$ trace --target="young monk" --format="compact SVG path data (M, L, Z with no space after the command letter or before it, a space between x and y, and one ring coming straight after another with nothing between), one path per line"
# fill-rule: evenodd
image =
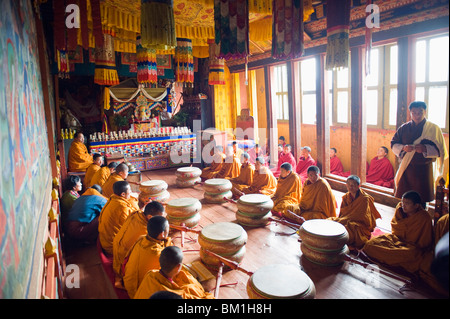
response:
M236 155L234 152L232 147L227 147L226 153L226 157L219 172L215 175L215 178L234 178L238 176L239 176L240 172L241 164L240 160Z
M263 157L257 157L255 161L255 171L253 176L253 180L250 186L242 188L241 192L235 188L236 195L240 197L245 194L261 194L270 196L274 195L276 190L277 184L277 180L274 176L270 169L265 165L265 161Z
M347 244L360 250L370 238L373 231L376 225L376 219L381 218L381 217L374 204L374 199L360 188L360 179L357 175L352 175L347 178L346 184L348 192L342 197L342 202L339 215L338 217L331 217L328 219L336 221L345 226L349 235L349 240Z
M143 212L139 210L132 213L126 220L114 238L113 243L113 269L116 275L116 287L120 283L123 276L122 265L126 255L131 248L140 237L147 234L147 224L151 217L158 216L163 216L165 212L164 206L159 201L152 201L146 205Z
M84 143L85 139L83 133L77 132L71 145L69 150L68 157L68 170L72 172L85 172L88 167L93 163L93 158L89 153Z
M336 154L337 154L337 152L336 148L331 148L330 151L330 173L333 174L341 176L346 176L343 174L345 174L343 166L339 158Z
M170 237L168 237L169 231L169 223L165 217L161 216L155 216L150 219L147 224L147 234L140 237L129 251L127 255L127 260L124 269L124 273L123 282L130 298L134 298L135 294L145 275L150 270L155 269L159 269L160 265L159 261L160 255L164 248L172 245L172 241Z
M391 163L387 157L388 153L388 149L383 146L378 149L377 154L371 161L368 169L366 178L366 182L385 187L390 188L394 188L394 169Z
M233 186L231 190L234 197L239 197L242 190L243 189L248 187L252 184L253 180L253 176L255 171L255 167L249 162L250 156L246 153L242 153L241 158L241 167L239 176L229 179Z
M272 198L274 205L272 212L275 215L281 217L284 215L288 207L296 206L299 203L302 190L301 182L299 176L292 169L292 165L288 163L283 163L280 168L281 170L280 176L278 180L277 185L276 191Z
M331 217L336 217L336 201L330 186L327 181L320 176L320 169L316 166L312 165L307 170L308 179L304 182L300 202L294 210L293 213L301 217L305 220L314 219L325 219Z
M116 166L115 172L110 175L102 187L103 191L103 195L108 198L114 193L113 189L113 185L118 181L124 181L128 176L128 166L124 163L122 163Z
M159 262L162 269L157 270L157 269L148 271L134 297L136 299L147 299L158 291L167 291L177 293L184 299L214 299L214 296L210 293L206 292L202 286L183 266L182 262L183 258L183 254L180 248L176 246L165 247L161 254Z
M201 176L200 176L202 180L206 180L209 179L214 178L217 174L222 168L223 163L225 159L225 155L223 152L223 147L220 145L218 145L214 147L214 156L212 157L212 161L210 166L203 168Z
M296 172L296 161L291 151L292 149L290 144L286 144L283 149L283 151L280 155L278 161L278 165L277 169L273 172L274 175L277 179L280 175L281 170L280 168L283 163L290 163L292 167L292 171Z
M312 157L310 153L311 153L311 149L309 146L305 146L301 148L301 155L297 163L297 166L296 171L300 178L303 184L307 179L307 169L311 166L316 164L315 160Z
M132 212L139 210L137 198L131 196L131 188L127 181L118 181L113 185L114 194L109 197L108 201L103 208L99 217L99 239L101 246L106 254L112 255L113 251L113 241L115 236L119 231L125 221Z
M432 221L428 212L423 209L421 196L416 191L409 191L403 194L401 202L397 205L394 216L391 221L392 233L388 234L384 234L373 238L366 242L363 248L363 252L376 261L392 266L400 267L411 273L415 273L425 268L430 268L426 266L424 261L427 253L433 249L433 234Z
M101 167L103 164L103 156L97 153L93 155L93 163L87 168L86 173L84 179L84 183L86 187L91 187L91 182L92 178L97 171L101 169Z
M91 180L92 185L96 184L102 187L111 174L114 173L116 168L119 164L118 162L112 162L105 166L101 167L97 172L95 172Z

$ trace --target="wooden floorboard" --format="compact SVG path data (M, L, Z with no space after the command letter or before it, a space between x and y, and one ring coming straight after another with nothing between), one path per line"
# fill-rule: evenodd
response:
M265 227L255 228L244 227L248 235L248 241L246 245L246 253L241 265L244 269L253 272L265 265L272 264L294 264L302 268L314 282L317 299L417 299L438 298L442 297L427 289L416 289L400 293L399 289L403 284L375 274L362 266L346 262L340 267L326 267L317 265L310 262L303 257L300 248L299 237L292 228L278 224L271 224ZM117 298L111 285L103 271L95 245L86 247L68 247L65 252L67 264L74 263L79 266L81 275L80 288L66 289L65 297L70 299L89 298L104 299ZM233 203L215 204L205 203L203 199L203 191L200 185L188 188L178 188L175 184L175 168L169 169L143 172L141 180L158 179L165 180L169 184L170 199L189 197L197 198L202 202L201 219L197 229L216 222L235 222L235 215L236 207ZM246 285L249 277L241 271L230 270L223 273L222 284L236 283L236 285L220 288L219 299L247 299ZM184 255L184 263L190 263L200 259L198 251L200 247L196 239L198 234L190 233L185 236ZM376 204L383 218L377 221L377 226L384 232L390 232L390 222L394 212L392 207ZM175 245L181 246L181 237L179 232L170 232ZM215 285L215 279L203 283L207 290L212 290ZM335 192L338 204L340 204L343 193Z

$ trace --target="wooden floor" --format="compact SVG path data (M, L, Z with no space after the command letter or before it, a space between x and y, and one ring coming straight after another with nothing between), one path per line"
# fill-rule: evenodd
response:
M399 289L404 284L382 276L377 276L369 270L359 265L346 262L340 267L324 267L311 263L302 256L298 235L289 227L277 224L271 224L261 228L246 228L248 239L245 256L241 266L248 271L255 271L262 266L270 264L292 264L300 266L309 276L314 283L316 290L316 299L424 299L441 297L426 287L417 287L400 293ZM80 288L65 289L65 298L72 299L113 299L117 297L103 269L95 246L74 247L66 246L65 251L66 264L77 264L80 270ZM236 205L230 203L218 204L208 204L203 202L203 191L200 185L189 188L178 188L175 184L175 169L143 172L142 180L159 179L166 181L169 185L170 199L192 197L199 199L202 203L201 220L197 229L216 222L235 222ZM246 284L249 277L241 271L231 270L224 273L221 284L236 283L236 285L220 287L219 299L247 299ZM187 234L193 241L186 240L184 247L184 263L189 263L200 259L198 251L199 245L196 241L197 234ZM377 222L378 227L384 232L390 232L390 222L394 212L393 208L381 205L376 205L383 218ZM175 245L181 246L180 232L171 233ZM215 286L215 279L204 283L206 290L212 290ZM335 192L339 205L343 193Z

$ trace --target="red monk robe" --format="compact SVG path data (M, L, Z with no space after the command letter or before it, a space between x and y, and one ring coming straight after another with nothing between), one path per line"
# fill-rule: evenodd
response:
M294 157L290 151L286 153L285 151L283 152L282 152L279 158L278 163L277 169L274 172L273 170L273 174L277 179L280 175L280 168L282 164L286 162L291 164L292 166L292 171L296 172L296 161Z
M341 176L344 176L344 169L340 159L336 156L330 158L330 173L333 174Z
M376 156L371 160L368 171L367 170L366 182L385 187L390 188L394 188L394 177L395 173L392 165L387 157L380 159Z
M307 179L307 171L308 167L313 166L311 165L316 165L316 161L312 158L310 154L307 157L301 156L297 164L296 171L300 178L303 184Z

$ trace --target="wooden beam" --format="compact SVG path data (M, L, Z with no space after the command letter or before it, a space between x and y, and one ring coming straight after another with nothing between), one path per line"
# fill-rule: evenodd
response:
M356 47L351 49L351 121L351 174L354 174L360 177L361 183L365 183L366 179L367 138L366 110L364 97L365 85L365 64L364 47Z
M267 113L267 117L268 121L267 126L269 132L268 136L269 156L271 167L275 167L278 163L278 156L277 147L278 139L277 118L275 112L274 112L271 98L273 89L272 82L273 75L270 71L270 66L264 66L265 76L266 97Z
M301 141L301 123L300 92L300 81L299 62L288 61L287 66L288 87L289 89L288 94L289 116L289 138L292 149L293 154L296 160L300 157Z

